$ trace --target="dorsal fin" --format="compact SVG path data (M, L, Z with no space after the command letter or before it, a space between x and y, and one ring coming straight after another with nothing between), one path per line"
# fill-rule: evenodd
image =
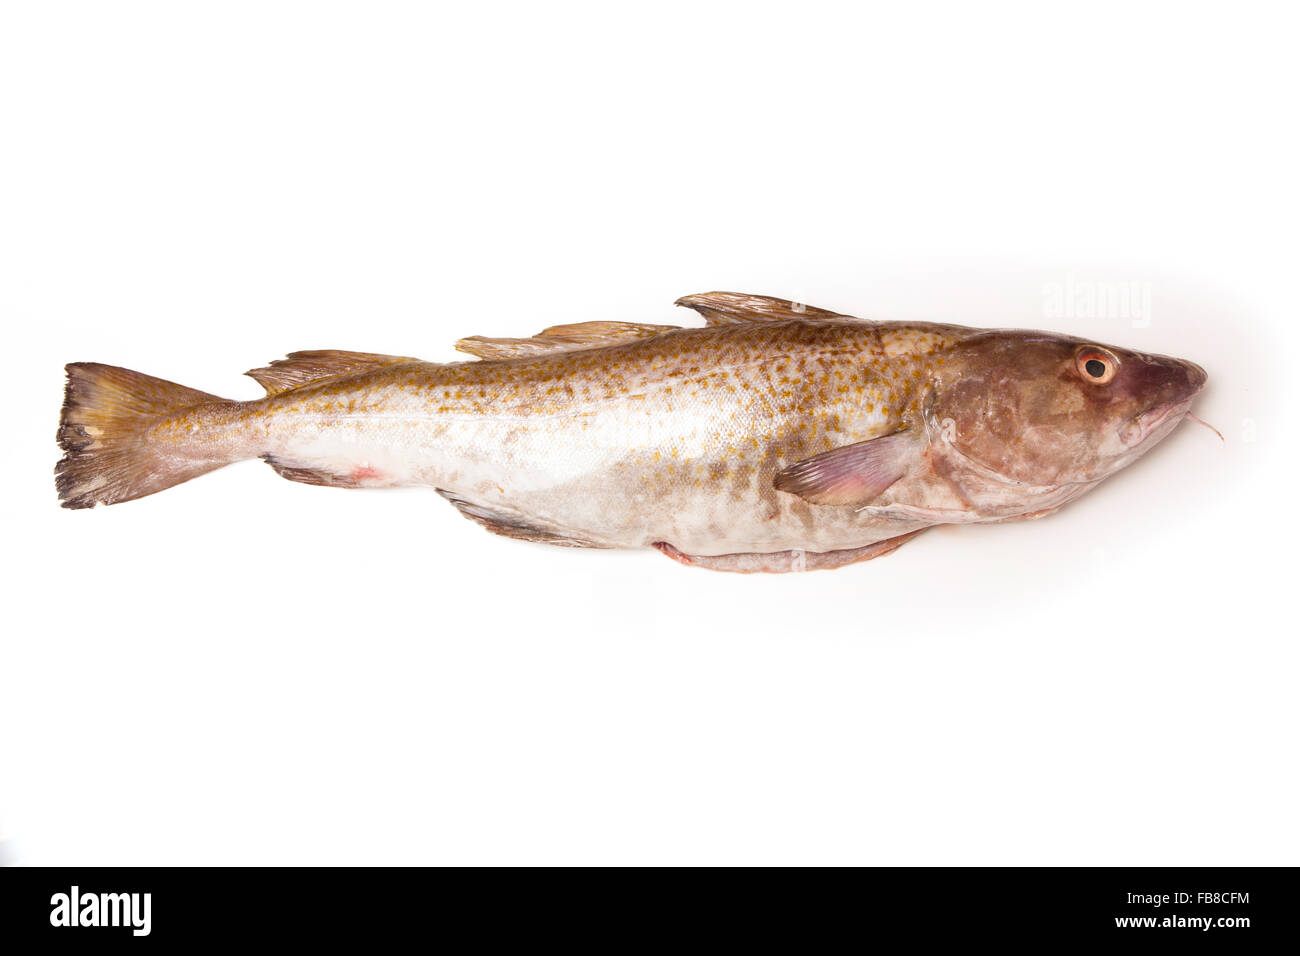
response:
M250 370L246 374L252 377L267 390L268 396L274 396L301 386L339 377L389 366L419 362L420 360L409 357L335 350L311 350L291 353L286 358L273 361L269 366Z
M841 314L787 300L763 296L724 292L712 292L686 296L676 300L676 305L692 308L703 316L707 325L732 324L748 322L782 321L801 318L850 318Z
M480 336L472 336L456 342L456 349L486 359L505 359L614 345L650 337L681 328L675 326L609 321L591 321L579 323L553 326L530 338L491 338Z

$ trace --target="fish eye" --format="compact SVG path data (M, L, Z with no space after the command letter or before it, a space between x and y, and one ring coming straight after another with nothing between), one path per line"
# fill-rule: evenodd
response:
M1084 348L1076 355L1076 369L1084 380L1093 384L1102 385L1109 383L1114 377L1117 371L1118 363L1114 356L1097 348Z

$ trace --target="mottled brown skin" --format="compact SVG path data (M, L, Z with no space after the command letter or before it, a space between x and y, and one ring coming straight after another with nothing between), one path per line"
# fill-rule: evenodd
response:
M958 423L956 446L967 457L1010 478L1033 486L1098 481L1114 470L1116 455L1122 454L1112 441L1129 422L1150 409L1189 402L1207 380L1204 371L1190 362L1110 347L1105 350L1121 359L1115 379L1101 386L1077 374L1076 355L1089 342L1036 332L989 332L966 339L960 346L960 362L935 377L930 414L938 419L951 418Z
M468 339L460 346L487 358L455 365L350 353L300 353L255 374L273 393L253 402L226 402L209 396L136 416L132 443L185 477L246 457L265 456L286 478L347 487L432 486L473 519L502 534L559 544L604 547L656 546L691 563L734 570L782 570L830 566L883 553L931 524L1003 520L1053 510L1140 455L1175 425L1206 378L1196 365L1044 333L987 331L924 323L871 323L763 297L715 293L683 299L710 323L705 329L594 323L550 329L534 339ZM116 501L159 490L157 480L133 487L130 475L97 476L94 456L123 454L120 443L70 450L59 489L69 507ZM77 442L95 413L88 385L71 386L62 434ZM1080 370L1082 350L1102 349L1114 376L1102 385ZM70 380L94 382L107 366L70 366ZM868 447L861 461L839 450Z

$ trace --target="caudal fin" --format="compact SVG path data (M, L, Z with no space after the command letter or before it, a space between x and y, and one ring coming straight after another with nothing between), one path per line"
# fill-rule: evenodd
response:
M181 456L173 449L148 442L148 430L163 418L196 405L223 401L219 397L130 370L94 363L72 363L65 368L68 376L57 441L66 453L55 469L57 490L64 508L86 508L129 500L153 494L228 463Z

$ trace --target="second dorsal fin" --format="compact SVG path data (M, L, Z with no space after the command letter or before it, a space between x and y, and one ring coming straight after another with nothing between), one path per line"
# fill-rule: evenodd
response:
M253 378L267 390L269 397L309 384L384 367L419 362L416 358L370 353L353 352L338 350L311 350L291 353L286 358L273 361L269 366L250 370L246 374Z
M457 350L478 356L483 359L500 359L533 356L547 353L579 350L624 343L654 336L681 328L676 326L610 321L592 321L572 324L553 326L530 338L495 338L472 336L456 342Z
M802 318L849 318L838 313L782 299L763 296L724 292L711 292L682 297L674 304L691 308L700 313L708 325L731 324L750 322L783 321Z

